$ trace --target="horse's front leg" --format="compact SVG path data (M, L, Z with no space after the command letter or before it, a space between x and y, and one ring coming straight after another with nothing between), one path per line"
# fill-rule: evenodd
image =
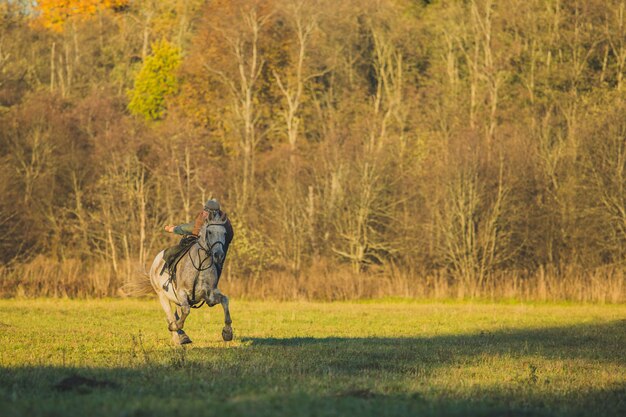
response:
M224 341L231 341L233 338L233 330L231 326L232 322L229 309L229 300L227 296L219 292L217 289L219 299L224 311L225 321L225 325L222 331L222 336Z

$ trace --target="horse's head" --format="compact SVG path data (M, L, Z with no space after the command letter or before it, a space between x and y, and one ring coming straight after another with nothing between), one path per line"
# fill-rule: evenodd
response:
M199 237L203 245L209 252L215 262L220 263L223 261L225 256L224 247L226 240L226 216L217 214L215 215L209 215L200 231L200 235Z

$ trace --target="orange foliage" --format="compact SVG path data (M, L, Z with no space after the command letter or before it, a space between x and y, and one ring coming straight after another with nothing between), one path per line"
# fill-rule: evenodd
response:
M58 32L62 32L68 19L72 17L78 17L84 19L89 19L100 11L108 9L116 9L128 6L129 0L39 0L34 8L39 13L33 22L44 27Z

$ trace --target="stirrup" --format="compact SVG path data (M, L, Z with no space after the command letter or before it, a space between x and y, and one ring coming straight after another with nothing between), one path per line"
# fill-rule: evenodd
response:
M169 285L175 281L175 271L170 271L170 276L163 285L162 287L165 291L169 291L168 290Z

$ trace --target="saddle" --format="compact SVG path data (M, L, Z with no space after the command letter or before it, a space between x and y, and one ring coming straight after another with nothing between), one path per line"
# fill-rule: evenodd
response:
M195 243L199 237L192 235L185 235L180 241L178 245L166 249L163 256L164 262L160 275L164 273L167 268L169 275L168 280L163 285L163 289L167 291L170 284L176 285L176 272L177 266L180 261Z

